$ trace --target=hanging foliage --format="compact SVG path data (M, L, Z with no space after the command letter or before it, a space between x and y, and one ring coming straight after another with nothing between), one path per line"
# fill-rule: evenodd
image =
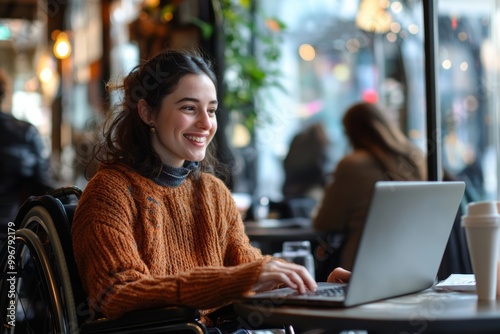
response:
M224 59L225 63L224 76L224 107L228 112L237 113L242 123L252 132L257 121L270 122L267 97L262 94L263 88L280 87L279 80L281 73L278 62L280 55L280 46L283 32L285 25L276 18L267 17L255 11L255 3L250 0L213 0L214 8L222 23L224 39ZM255 103L258 96L261 103L257 109ZM257 39L259 48L255 48Z
M272 17L268 17L257 11L259 0L211 0L216 17L216 22L222 29L222 38L224 50L224 61L223 82L224 86L223 107L227 112L237 116L238 121L242 124L252 133L257 122L264 122L268 125L272 120L269 111L270 106L269 95L262 92L266 88L277 87L282 88L279 83L282 70L279 66L280 50L283 32L285 28L284 22ZM170 0L170 1L146 3L143 10L147 17L156 21L158 25L154 27L154 31L159 31L158 26L166 29L164 25L173 21L177 9L183 4L184 0ZM191 17L190 22L198 27L203 38L209 39L213 34L215 29L211 23L205 22L196 17ZM255 106L258 100L259 105Z

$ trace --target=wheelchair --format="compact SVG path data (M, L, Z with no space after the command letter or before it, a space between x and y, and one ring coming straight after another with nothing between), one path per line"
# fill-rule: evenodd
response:
M15 220L8 228L8 236L0 257L0 266L2 274L0 282L0 314L2 319L3 333L160 333L207 333L207 328L198 321L198 311L190 308L172 307L134 312L121 319L99 319L90 309L83 291L74 260L71 239L71 222L81 190L75 187L64 187L39 197L32 197L23 204Z
M199 310L177 306L137 311L118 319L99 318L89 307L87 298L83 291L74 259L71 238L71 223L76 206L82 192L79 188L73 186L56 189L42 196L30 197L21 207L14 222L9 223L6 241L0 255L0 315L2 323L2 334L21 333L34 333L38 334L53 333L83 334L98 333L102 334L113 333L125 334L138 333L186 333L199 334L208 333L208 328L199 321ZM293 327L286 327L284 333L293 333Z

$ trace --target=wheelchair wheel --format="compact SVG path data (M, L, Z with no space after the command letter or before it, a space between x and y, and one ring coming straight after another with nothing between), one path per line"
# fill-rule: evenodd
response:
M0 286L0 310L3 327L3 333L65 333L65 325L61 315L61 299L55 283L54 275L41 241L34 232L26 229L16 231L15 247L9 250L16 250L7 254L15 254L2 264L2 280Z
M62 221L57 226L45 207L38 205L31 208L17 225L15 255L17 277L15 283L17 306L15 312L16 324L15 333L78 333L78 327L73 294L65 258L65 252L60 240L70 240L69 229ZM9 291L11 284L6 280L11 277L6 277L2 282L2 295L0 299L1 313L5 326L9 327L8 319L9 313L3 314L8 307L7 303L11 303L9 296L4 296L3 291ZM7 263L3 260L2 264L7 269ZM4 269L4 273L10 272Z

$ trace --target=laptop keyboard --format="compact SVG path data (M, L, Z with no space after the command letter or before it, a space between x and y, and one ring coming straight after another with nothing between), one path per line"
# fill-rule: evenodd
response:
M347 285L338 285L340 286L336 286L330 287L317 289L315 292L310 292L305 295L308 295L313 296L334 297L338 298L340 297L344 297L346 291ZM295 291L294 291L292 295L298 296L302 295Z
M321 296L334 297L340 297L345 296L346 289L346 285L340 285L338 286L328 288L320 289L319 289L314 292L313 295Z

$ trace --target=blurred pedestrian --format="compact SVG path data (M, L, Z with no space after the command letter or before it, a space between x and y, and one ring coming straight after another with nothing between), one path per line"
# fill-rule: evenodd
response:
M41 195L55 187L55 178L51 168L48 151L45 147L43 140L36 127L27 122L17 119L6 110L0 110L0 230L0 244L4 243L7 233L7 223L13 221L21 204L31 195ZM4 70L0 68L0 103L10 99L10 78Z
M285 180L282 191L285 199L309 197L318 200L322 198L323 190L327 180L327 175L326 168L328 160L328 153L329 141L326 132L322 123L315 123L310 125L297 134L292 140L288 153L283 163L285 174Z
M280 218L299 217L305 217L310 218L313 211L323 196L324 189L328 178L327 166L329 158L328 155L328 150L330 143L325 129L323 123L313 123L295 135L291 142L288 153L283 162L283 166L285 174L285 178L282 189L284 200L280 209L281 213Z

